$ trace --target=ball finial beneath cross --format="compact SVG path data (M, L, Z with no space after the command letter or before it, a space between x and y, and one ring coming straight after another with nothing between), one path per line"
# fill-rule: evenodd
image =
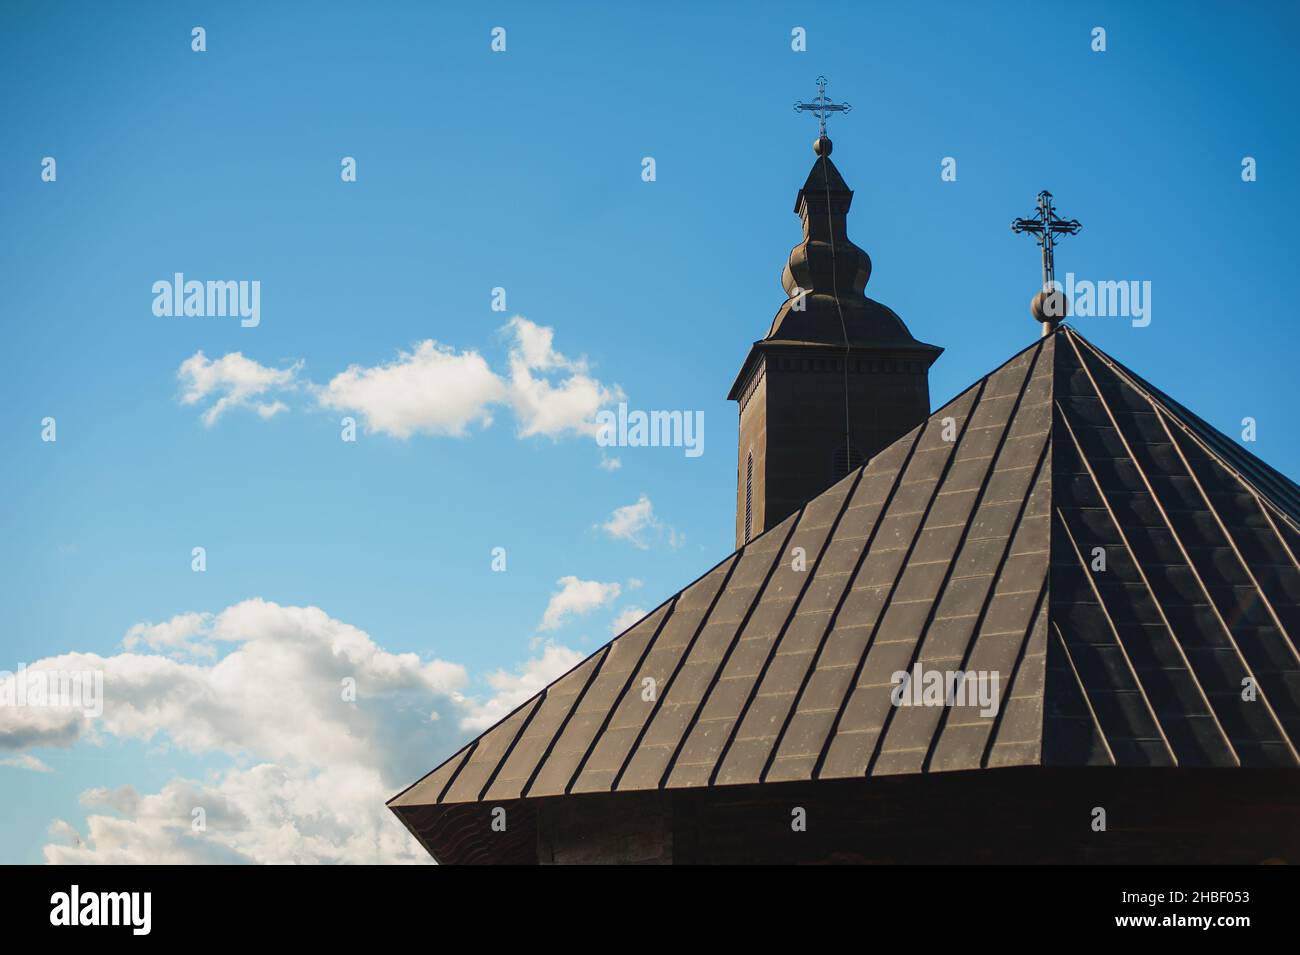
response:
M1064 294L1059 288L1041 290L1032 297L1030 304L1030 312L1036 320L1052 328L1061 322L1069 314L1068 303Z
M829 157L833 147L832 141L827 137L823 135L813 142L813 151L819 157Z

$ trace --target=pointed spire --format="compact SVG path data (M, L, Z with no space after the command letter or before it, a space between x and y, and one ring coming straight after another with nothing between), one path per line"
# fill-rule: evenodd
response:
M841 297L842 306L846 297L862 300L872 267L870 256L847 238L847 214L852 203L853 193L830 158L832 143L829 138L819 137L812 146L818 158L796 198L794 211L801 217L805 239L792 250L782 277L782 284L787 294L793 297L801 290L811 293L831 295L833 288Z
M842 345L847 341L854 346L919 346L899 317L890 308L864 295L873 270L870 256L847 237L847 217L854 195L830 157L833 146L831 139L821 135L812 145L816 159L803 186L797 193L794 206L803 226L803 240L791 250L781 280L788 299L779 309L766 339Z

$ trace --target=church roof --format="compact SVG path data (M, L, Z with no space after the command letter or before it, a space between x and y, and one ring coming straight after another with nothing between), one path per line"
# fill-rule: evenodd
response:
M1063 324L939 409L921 426L721 563L543 690L388 803L400 817L430 807L599 792L688 788L1024 766L1300 766L1300 488ZM923 670L997 672L1000 702L993 716L971 707L892 706L893 674Z

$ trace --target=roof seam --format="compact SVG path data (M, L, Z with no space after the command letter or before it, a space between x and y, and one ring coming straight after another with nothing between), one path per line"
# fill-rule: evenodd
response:
M1165 413L1157 409L1157 417L1161 422L1190 478L1223 536L1250 582L1252 587L1263 603L1279 632L1285 639L1297 663L1300 664L1300 656L1272 602L1252 571L1249 563L1244 557L1232 532L1219 513L1177 440L1165 421ZM1213 606L1213 601L1203 583L1202 585ZM1227 627L1226 621L1219 615L1222 623ZM1183 548L1190 564L1190 555Z
M527 715L521 722L520 726L510 743L488 776L480 791L477 801L482 801L521 738L547 698L550 689L549 686L534 697L534 703Z
M1154 724L1159 731L1174 765L1178 765L1179 761L1148 696L1108 607L1070 528L1063 509L1058 505L1056 510L1082 573L1088 581L1100 608L1105 616L1145 705ZM1121 542L1141 579L1141 584L1148 594L1152 594L1149 583L1091 466L1069 422L1064 410L1058 400L1056 407L1062 424L1100 499ZM1167 633L1210 713L1214 715L1216 723L1227 747L1234 759L1238 758L1219 721L1180 643L1175 636L1163 610L1152 596L1152 602L1156 607Z
M1032 691L1020 697L1015 696L1014 689L1020 676L1023 663L1042 617L1045 625L1050 615L1044 613L1050 593L1050 563L1041 584L1029 625L1020 644L1007 684L1005 703L1001 702L994 717L979 763L981 768L988 768L988 762L999 741L999 735L1004 716L1011 702L1017 699L1037 699L1040 704L1038 736L1039 749L1038 764L1043 764L1043 731L1046 707L1045 702L1046 670L1046 646L1044 650L1044 689L1041 693ZM928 771L932 761L932 750L923 764L923 771Z
M659 637L664 622L670 617L679 597L688 590L708 577L724 565L731 561L734 568L735 558L746 548L742 547L723 558L694 580L689 583L677 593L665 599L651 611L642 617L639 623L651 617L662 608L668 607L650 644ZM506 722L523 708L536 699L536 695L523 701L477 737L474 744ZM566 671L555 678L540 692L544 693L584 665L590 657L589 655L576 663ZM636 627L638 624L633 624L624 631L605 643L607 647L611 646ZM459 754L454 754L420 779L422 780L437 772ZM763 532L745 545L747 547L751 546L767 534L772 532L774 528ZM650 646L642 654L643 661L645 654L649 652ZM419 782L403 790L403 794ZM570 787L576 779L576 775L570 782ZM608 719L602 726L602 733ZM583 762L585 765L585 756Z
M593 735L582 757L576 766L564 788L564 792L568 794L584 770L586 765L613 718L618 702L624 698L638 675L649 654L655 646L676 609L681 595L687 591L684 589L670 599L670 605L637 660L635 665L630 669L622 689L614 699L615 701L607 710L600 726ZM736 564L734 552L729 559L733 569ZM730 568L727 573L729 579Z
M469 762L477 748L483 736L479 736L464 751L464 756L436 797L432 802L441 803L456 781L462 771Z
M1298 572L1300 572L1300 560L1285 538L1277 527L1267 507L1262 506L1262 502L1257 497L1257 503L1260 503L1260 510L1284 550L1291 558L1293 564Z
M661 777L660 788L665 787L682 751L720 681L733 652L767 589L774 574L784 557L786 550L807 513L807 505L804 506L779 550L744 618L740 623L715 671L714 675L696 707ZM833 541L835 532L861 481L865 466L855 470L852 483L845 494L810 570L806 572L798 595L791 601L789 610L773 641L773 646L778 645L790 622L794 618L799 602L815 577L823 557Z
M388 800L385 804L393 808L393 803L431 777L449 764L458 759L463 759L467 753L478 740L474 740L466 744L425 774Z
M1094 727L1110 761L1111 765L1118 765L1118 761L1109 743L1107 736L1094 707L1062 633L1055 621L1051 621L1049 625L1064 655Z
M881 627L893 595L896 591L925 525L926 519L931 510L938 491L950 471L959 449L986 389L990 376L986 376L978 384L970 406L928 499L894 579L876 617L850 681L836 711L836 715L824 740L809 778L818 779L837 733L849 701L853 697L865 663ZM809 680L834 625L832 620L818 649L818 654L810 666L807 676ZM836 620L840 608L851 589L851 585L842 595L836 610ZM887 508L883 508L877 519L878 524L884 523L888 512ZM855 580L864 560L860 560L854 575ZM913 449L919 445L920 438L927 429L923 428ZM800 698L808 680L804 681L800 688ZM899 476L900 481L906 469L900 469ZM792 708L791 714L797 711L797 704ZM787 716L787 726L791 717ZM864 550L863 559L868 552Z
M1031 498L1039 482L1051 448L1051 429L1049 425L1032 474L998 564L972 630L971 640L962 655L960 669L965 670L980 635L1006 565L1009 560ZM1014 698L1012 691L1047 596L1050 567L1050 549L1049 545L1047 562L1029 626L1024 633L1007 686L1007 700ZM980 765L985 767L996 741L1006 707L1001 705L994 717ZM950 717L950 710L940 713L940 721L931 738L922 771L928 771L941 734ZM1015 631L991 631L983 635L992 636L998 633ZM1032 377L1032 370L1025 383L1026 390ZM1047 537L1050 543L1050 528ZM992 468L989 476L997 469ZM1014 412L1008 422L1014 418ZM1051 484L1049 475L1049 493Z
M530 790L566 729L569 723L591 687L601 672L610 654L614 641L611 641L604 646L601 656L581 689L574 699L563 719L552 735L543 752L538 759L520 791L520 798L526 798Z
M701 617L691 638L683 649L661 692L655 696L651 709L637 733L610 785L610 791L617 790L622 779L648 731L658 716L677 676L689 658L700 636L710 619L736 570L739 566L745 550L751 549L749 543L740 552L729 568L725 578L713 596L708 607ZM797 517L783 539L782 546L775 551L773 561L777 559L782 552L796 523Z
M1300 533L1300 527L1296 515L1289 513L1271 498L1276 495L1296 505L1300 490L1294 482L1245 450L1239 448L1228 438L1181 404L1123 366L1119 365L1071 328L1071 340L1080 342L1121 379L1136 390L1154 407L1165 411L1181 430L1199 444L1206 453L1230 472L1260 500L1262 504L1280 514ZM1227 442L1229 446L1246 454L1250 460L1244 462L1262 473L1254 479L1230 462L1201 432L1200 425L1212 433L1208 436ZM1260 485L1276 485L1276 490L1267 490Z
M836 624L842 607L852 589L852 584L871 549L879 529L918 447L924 431L923 427L915 429L915 435L891 483L890 489L880 508L836 605L830 613L816 650L806 669L781 726L758 774L759 782L764 781L774 762L782 744L789 725L798 711L804 691L816 669L825 643ZM777 652L781 642L780 637L773 645L761 671L755 681L741 714L732 730L714 772L715 776L741 725L773 661L781 654ZM829 538L822 554L830 545Z
M947 568L916 637L905 671L911 673L920 657L943 597L946 593L959 557L968 540L975 518L979 511L1012 429L1015 418L1045 349L1041 347L1033 353L1015 396L1011 409L1002 423L999 436L966 519L960 523L962 530L946 561ZM1000 577L1033 490L1032 481L1020 501L1012 527L1008 531L999 564L990 581L968 643L961 658L963 669L980 634L979 629L993 600ZM885 741L899 707L895 706L887 711L864 775L870 775L884 749ZM952 708L945 707L940 711L938 723L931 733L921 771L927 770ZM980 401L969 412L972 419L978 414ZM1043 437L1045 448L1050 434L1050 427ZM953 458L958 454L954 447Z
M1182 445L1168 425L1169 412L1158 408L1156 414L1188 473L1188 475L1230 546L1253 587L1262 599L1279 631L1287 641L1294 657L1300 664L1300 652L1264 589L1259 583L1237 542L1236 537L1218 511L1191 463ZM1259 495L1249 483L1244 485L1279 544L1290 558L1295 569L1300 573L1300 563L1271 517L1269 510L1260 499ZM1218 458L1201 448L1211 462L1218 462Z
M1243 668L1257 688L1259 699L1277 727L1279 736L1290 751L1295 762L1300 764L1300 755L1292 744L1285 728L1268 699L1245 655L1242 651L1186 549L1181 538L1122 429L1081 352L1075 348L1080 364L1096 391L1111 425L1136 469L1144 487L1159 512L1166 527L1185 563L1205 598L1207 603ZM1164 618L1163 605L1152 589L1152 596ZM1177 633L1171 628L1175 641L1181 643ZM1239 762L1240 756L1228 742ZM1159 416L1158 407L1148 399ZM1150 583L1143 572L1144 581L1150 588ZM1202 692L1208 702L1208 695Z

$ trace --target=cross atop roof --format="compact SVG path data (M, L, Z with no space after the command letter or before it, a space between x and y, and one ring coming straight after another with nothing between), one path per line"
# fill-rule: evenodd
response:
M1038 207L1037 214L1028 218L1016 218L1011 225L1012 231L1019 234L1026 233L1034 235L1043 251L1043 290L1049 292L1054 281L1054 251L1055 237L1059 235L1075 235L1083 228L1078 219L1064 220L1057 216L1052 203L1052 194L1045 190L1037 195Z
M852 108L850 104L835 104L824 94L828 81L824 75L817 78L818 95L812 102L806 103L795 102L794 107L795 111L812 113L819 120L819 138L826 138L826 120L830 114L837 112L849 112Z
M1064 220L1057 216L1053 206L1051 193L1045 190L1037 194L1038 206L1036 215L1026 218L1016 218L1011 224L1012 231L1018 234L1031 234L1035 237L1042 251L1042 288L1031 301L1030 310L1034 317L1042 323L1042 334L1046 335L1068 313L1068 302L1054 276L1054 247L1057 236L1078 234L1083 225L1076 219Z

